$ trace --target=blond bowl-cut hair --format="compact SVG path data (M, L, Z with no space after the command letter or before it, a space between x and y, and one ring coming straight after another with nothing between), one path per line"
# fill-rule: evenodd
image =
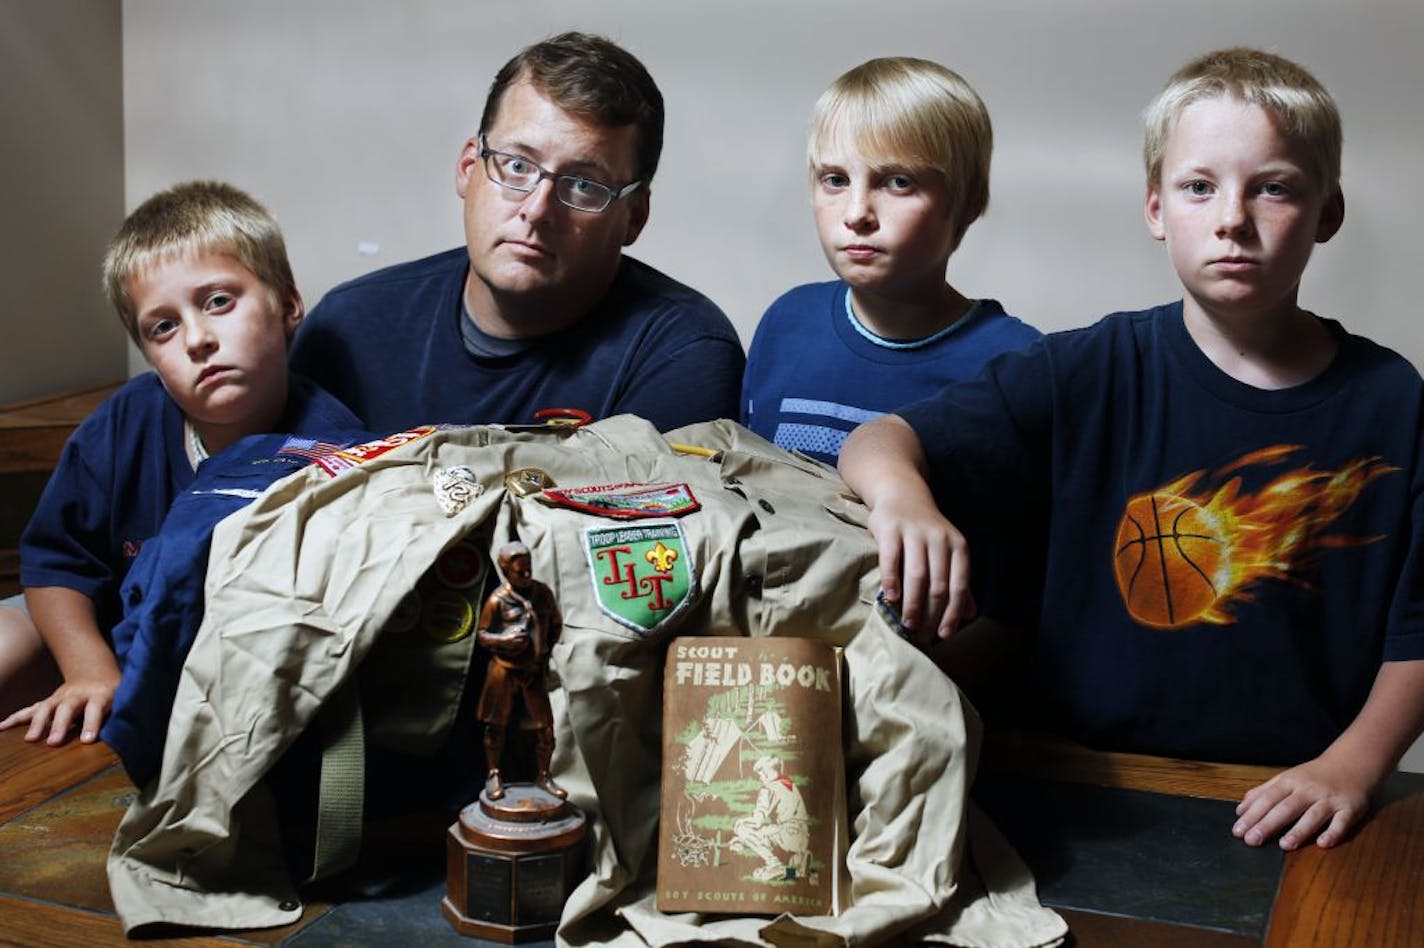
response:
M1324 192L1331 193L1339 186L1343 137L1340 113L1328 90L1307 70L1285 57L1260 49L1237 47L1208 52L1180 68L1144 111L1145 134L1143 152L1148 185L1159 185L1166 142L1185 108L1198 101L1225 97L1262 108L1271 116L1280 133L1307 153L1311 172Z
M202 253L227 255L252 272L273 295L277 307L298 293L279 225L266 208L242 190L220 181L189 181L164 190L148 198L130 213L107 248L102 267L102 279L106 293L130 337L138 344L137 313L128 287L133 279L160 264L181 257Z
M930 170L942 174L951 196L956 247L968 227L984 213L989 201L989 176L993 144L992 125L986 108L975 90L957 73L933 61L908 57L887 57L868 60L843 74L820 96L811 114L808 157L813 177L828 152L838 146L850 148L873 163L902 164L913 170Z

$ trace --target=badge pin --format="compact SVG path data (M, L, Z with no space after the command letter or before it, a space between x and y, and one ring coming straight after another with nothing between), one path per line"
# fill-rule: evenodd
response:
M535 468L524 468L505 474L504 483L507 489L518 496L525 497L539 493L544 490L555 486L555 482L551 476L541 469Z
M483 486L478 480L474 472L468 466L455 466L453 467L436 469L431 476L432 483L436 499L441 509L448 518L456 515L483 492Z

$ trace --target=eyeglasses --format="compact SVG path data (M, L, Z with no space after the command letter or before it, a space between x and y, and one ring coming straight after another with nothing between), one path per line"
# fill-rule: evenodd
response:
M614 202L632 193L644 183L640 179L616 189L582 176L552 173L525 157L490 149L487 144L485 133L479 135L479 157L483 159L488 177L493 182L508 189L525 193L532 192L546 177L554 182L555 195L561 203L576 210L588 213L599 213L605 210Z

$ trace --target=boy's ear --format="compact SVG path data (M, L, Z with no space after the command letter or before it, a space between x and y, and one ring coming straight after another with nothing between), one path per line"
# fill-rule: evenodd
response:
M305 312L304 303L298 290L293 289L290 297L285 301L282 313L282 320L286 338L290 342L294 333L304 316Z
M1160 191L1157 185L1150 182L1147 186L1144 208L1144 214L1148 230L1151 236L1158 241L1164 241L1166 236L1165 228L1162 221L1162 212Z
M650 190L646 186L628 198L630 204L628 221L623 241L623 246L629 246L635 242L647 222L650 212Z
M958 231L956 244L961 240L971 224L979 220L984 214L987 208L987 197L974 200L965 207L963 213L957 215L953 223Z
M472 172L477 171L481 162L479 154L480 150L478 137L471 137L464 144L457 159L455 186L457 195L463 200L470 183Z
M1315 242L1324 243L1330 240L1338 231L1342 225L1345 211L1343 193L1338 186L1326 201L1322 209L1315 237Z

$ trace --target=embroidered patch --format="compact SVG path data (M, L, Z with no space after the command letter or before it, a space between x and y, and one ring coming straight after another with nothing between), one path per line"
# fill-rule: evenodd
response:
M441 430L440 426L426 425L393 434L386 437L345 448L315 459L314 463L332 476L378 457L398 447L421 439Z
M625 483L544 490L542 497L555 504L616 519L640 519L680 516L700 509L700 504L692 493L690 486L684 483L662 484Z
M422 575L411 590L399 602L383 629L383 635L401 638L401 649L429 647L431 643L441 646L462 641L472 634L483 602L486 580L490 572L488 558L481 548L481 540L471 536L462 539L444 551Z
M315 461L329 456L342 450L346 446L338 443L328 443L316 439L292 436L287 438L282 447L278 450L277 454L303 458L309 461Z
M679 524L673 520L611 527L592 527L584 530L585 550L595 594L602 611L616 621L638 632L651 632L680 612L691 600L696 591L696 575L689 548Z
M468 466L456 466L436 469L431 476L432 484L436 499L441 509L447 517L454 516L466 507L469 503L482 494L484 489L473 471Z

